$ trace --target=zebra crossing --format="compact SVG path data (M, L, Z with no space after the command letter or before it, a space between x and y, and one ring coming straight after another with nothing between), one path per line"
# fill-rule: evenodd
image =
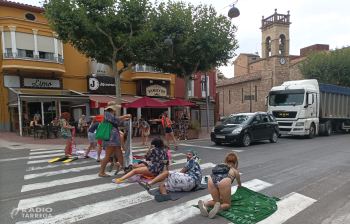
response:
M146 203L154 203L154 197L138 187L133 188L136 183L125 182L118 184L102 181L98 183L92 181L97 179L106 180L97 176L100 167L100 163L96 164L95 160L89 159L81 159L65 164L59 163L47 164L48 158L62 155L63 151L56 150L32 149L27 164L26 173L24 176L24 184L21 189L21 194L26 194L30 196L20 200L16 208L21 211L39 207L50 207L53 212L52 216L39 219L32 219L18 220L18 223L71 223L83 221L90 224L89 219L95 218L105 214L111 213L136 206L142 205L146 206ZM122 223L134 224L135 223L178 223L184 222L201 214L198 209L193 207L200 200L208 201L212 199L207 189L192 193L196 198L174 205L165 205L162 209L140 217L136 214L127 221ZM308 197L296 193L292 193L278 202L279 210L267 219L261 222L271 224L282 223L313 204L317 201ZM254 191L259 191L275 186L257 178L243 183L244 186ZM172 151L173 160L177 162L170 167L170 171L180 171L187 160L184 153ZM86 204L65 210L61 208L55 213L56 205L61 205L70 201L84 197ZM93 200L89 203L89 197L98 198L100 194L106 192L113 193L113 195L120 195L110 199L103 198L99 201ZM201 166L203 174L209 174L211 170L216 164L202 161ZM138 148L133 151L134 155L146 152L147 148ZM73 189L65 189L58 192L52 192L58 187L73 186ZM132 193L125 195L122 193L124 189L132 189ZM84 187L75 187L75 183L84 183ZM238 187L232 186L231 191L235 192ZM69 174L73 177L62 177L63 174ZM219 219L215 222L222 222L223 219ZM88 171L90 174L81 174ZM294 208L290 212L290 206ZM36 152L43 152L43 155ZM46 192L37 194L36 192Z

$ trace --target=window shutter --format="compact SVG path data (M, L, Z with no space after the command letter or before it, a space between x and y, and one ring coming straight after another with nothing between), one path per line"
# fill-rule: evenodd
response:
M38 51L44 52L55 53L54 46L54 38L52 37L38 35L37 37L38 45Z
M35 50L34 39L34 35L32 34L24 33L20 32L16 32L16 45L17 49L32 50L34 51Z
M61 42L60 40L57 40L58 50L58 54L61 55L62 55L62 51Z
M8 32L4 32L4 38L5 44L5 48L12 48L11 36L11 32L7 31ZM3 53L5 53L4 51Z

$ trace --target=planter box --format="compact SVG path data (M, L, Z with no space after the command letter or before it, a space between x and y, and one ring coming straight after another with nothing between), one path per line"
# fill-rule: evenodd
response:
M199 133L196 131L198 130L188 129L188 138L187 138L188 140L193 139L198 139L199 137ZM180 138L180 140L184 140L184 136L183 138Z

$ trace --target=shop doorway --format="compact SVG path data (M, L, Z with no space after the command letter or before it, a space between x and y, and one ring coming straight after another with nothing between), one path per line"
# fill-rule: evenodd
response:
M43 103L44 109L44 116L43 114L45 124L49 124L52 120L53 121L56 116L56 102L54 101L50 101L52 102L45 102Z
M28 118L31 120L33 120L34 116L37 112L38 110L40 115L41 113L41 102L27 102L28 114Z

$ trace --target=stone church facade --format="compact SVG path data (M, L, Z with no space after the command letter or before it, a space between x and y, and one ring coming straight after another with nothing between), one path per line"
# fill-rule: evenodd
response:
M255 54L240 54L234 62L234 67L235 77L217 83L217 91L219 95L220 105L220 114L227 117L231 114L242 112L268 111L265 105L265 98L273 86L281 85L284 81L303 79L298 67L299 63L306 58L306 53L310 50L329 50L329 46L319 44L304 48L300 50L301 55L289 55L289 48L290 41L289 36L290 14L278 14L276 9L274 14L266 18L262 17L262 24L261 28L262 34L262 56Z

